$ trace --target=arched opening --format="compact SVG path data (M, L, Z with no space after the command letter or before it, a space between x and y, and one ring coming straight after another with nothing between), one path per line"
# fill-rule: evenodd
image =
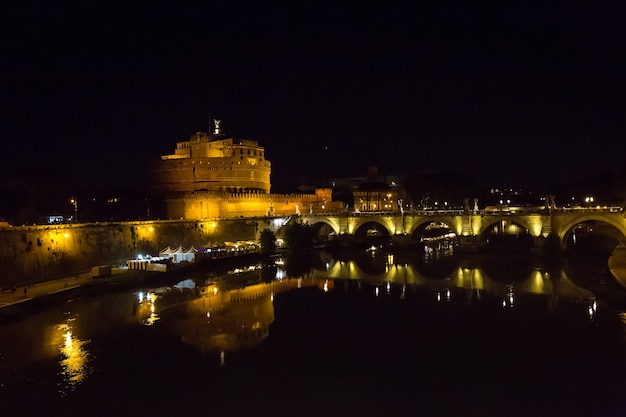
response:
M623 233L616 227L608 223L597 220L588 220L575 225L567 231L563 238L563 245L565 253L564 267L567 274L576 284L588 289L599 296L608 300L618 297L625 297L624 288L609 269L609 259L619 244L625 240Z
M494 252L529 252L534 245L533 238L529 231L522 225L510 220L504 219L490 225L483 233L481 237L481 244L487 251Z
M381 224L374 222L368 222L361 225L354 233L354 241L357 246L367 247L368 248L373 246L376 247L381 248L389 245L391 238L389 231Z
M454 249L458 244L458 237L451 227L445 223L440 221L432 221L420 225L411 235L411 242L415 243L424 255L424 260L428 262L443 256L454 254Z
M564 248L567 253L609 255L613 252L617 245L625 238L621 231L611 224L602 221L594 220L589 220L577 224L568 230L564 236L563 241Z
M330 225L324 222L319 222L312 224L311 228L313 235L314 242L317 244L326 244L330 242L335 236L334 230Z

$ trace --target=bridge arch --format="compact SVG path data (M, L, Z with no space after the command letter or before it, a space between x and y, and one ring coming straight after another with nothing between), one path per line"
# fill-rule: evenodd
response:
M448 216L430 216L428 217L422 217L415 219L412 223L407 229L407 233L413 236L416 232L418 233L432 223L440 223L444 224L448 227L458 235L461 235L462 229L461 222L457 218Z
M535 223L532 223L524 218L523 216L517 216L513 218L512 216L491 216L488 218L483 218L481 226L477 235L479 236L481 240L485 238L486 233L494 229L492 228L499 223L508 222L514 225L520 226L530 234L533 235L538 235L537 230ZM538 232L542 231L540 228Z
M303 222L308 223L312 227L314 231L318 231L326 226L328 228L333 231L330 233L339 234L340 232L340 227L339 223L335 217L312 217L306 216L308 217L302 218Z
M605 223L615 227L622 234L623 238L622 242L626 241L626 225L623 217L610 216L606 216L599 214L589 213L584 215L571 218L569 221L563 223L559 229L559 233L558 233L561 243L564 244L568 234L578 225L587 222L595 221Z
M386 222L376 221L378 219L369 218L368 221L360 222L359 226L353 229L353 235L355 242L360 243L383 245L389 243L391 235L390 231L385 223Z
M569 224L560 231L562 236L558 236L562 249L570 251L574 246L578 252L578 250L597 252L613 252L615 248L626 241L626 230L618 221L614 221L603 216L584 216Z
M375 225L377 230L383 232L387 235L391 235L395 227L393 220L387 217L379 216L362 216L364 217L359 217L354 220L351 225L351 233L357 237L362 233L367 233L367 229L371 228L372 225Z
M313 234L315 241L325 241L330 240L332 236L337 234L337 230L333 227L332 222L325 220L321 220L310 224Z
M530 250L535 244L534 239L536 236L532 225L520 218L513 219L509 216L499 216L490 219L482 224L480 233L477 236L477 242L478 246L483 248L492 247L501 250L522 250L526 249Z
M438 239L444 238L454 243L457 241L458 235L455 229L454 223L450 221L450 218L432 218L424 219L418 223L414 224L409 234L411 243L414 244L422 242L424 237Z

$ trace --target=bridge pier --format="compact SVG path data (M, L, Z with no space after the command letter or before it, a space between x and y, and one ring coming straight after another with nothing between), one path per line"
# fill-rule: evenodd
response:
M478 236L468 235L461 235L457 237L458 245L457 250L463 252L477 252L480 248Z
M394 247L403 248L405 248L411 246L411 236L405 233L401 233L403 234L396 234L391 236L391 242Z

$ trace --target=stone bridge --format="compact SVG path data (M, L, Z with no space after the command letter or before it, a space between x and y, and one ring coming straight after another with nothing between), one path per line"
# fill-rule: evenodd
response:
M482 246L495 226L523 228L527 234L534 238L536 244L551 233L558 235L562 245L566 245L569 235L578 227L584 223L593 222L611 226L619 232L620 243L626 242L626 213L622 207L602 207L604 208L520 210L485 210L477 211L447 210L417 211L409 213L368 213L312 214L299 216L300 220L311 225L318 237L322 240L335 236L347 235L355 237L365 237L368 230L376 229L380 233L389 235L392 239L400 242L408 239L417 241L431 223L439 223L449 227L456 235L461 246Z

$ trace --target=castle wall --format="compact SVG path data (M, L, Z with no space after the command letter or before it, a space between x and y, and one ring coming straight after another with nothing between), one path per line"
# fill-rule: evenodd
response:
M134 258L140 253L156 256L160 250L168 246L198 247L211 246L220 242L243 240L256 240L263 221L257 220L234 219L215 221L153 221L65 225L12 227L0 230L0 262L3 267L0 276L0 287L6 287L16 284L36 282L89 269L94 265L105 264L112 264Z
M269 161L253 159L251 163L247 158L235 161L234 158L185 158L183 159L171 159L159 161L153 168L153 175L156 192L190 192L199 190L220 191L229 191L233 189L243 189L260 190L266 193L270 193L270 181L271 165Z
M180 193L167 199L168 219L219 219L267 216L287 216L298 214L341 212L343 208L342 202L332 202L330 193L321 190L315 194L274 194L252 193L231 194L208 192Z

